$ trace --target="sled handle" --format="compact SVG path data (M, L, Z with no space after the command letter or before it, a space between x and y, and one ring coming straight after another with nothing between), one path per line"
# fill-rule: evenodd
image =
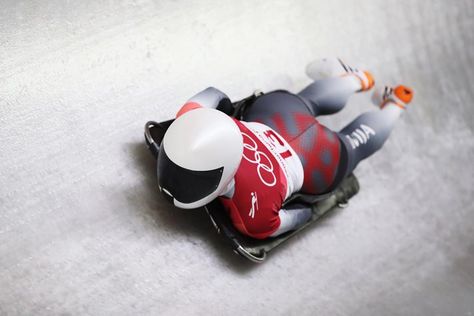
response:
M262 250L259 256L255 255L248 251L240 245L234 250L237 252L237 253L256 263L261 263L265 260L266 256L266 252Z
M144 134L147 146L152 153L155 158L159 157L158 156L159 148L159 144L156 143L151 134L150 129L155 126L159 124L158 123L154 121L148 121L145 125L145 129Z
M147 146L154 156L156 158L157 158L162 141L167 130L174 120L163 121L159 123L154 121L150 121L145 124L145 129L144 133L145 139Z

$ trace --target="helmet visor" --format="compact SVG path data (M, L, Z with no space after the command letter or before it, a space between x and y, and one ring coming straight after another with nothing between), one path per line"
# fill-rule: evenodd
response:
M211 194L218 188L223 172L224 167L211 170L199 171L190 170L179 166L169 159L164 149L161 145L158 157L158 179L160 188L168 193L179 202L187 204L198 201Z

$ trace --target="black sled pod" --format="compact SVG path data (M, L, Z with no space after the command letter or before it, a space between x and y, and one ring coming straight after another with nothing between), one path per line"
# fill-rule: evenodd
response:
M311 220L297 230L288 232L276 237L272 237L261 240L251 238L242 234L235 229L226 211L218 199L211 202L204 207L213 225L217 230L231 246L236 253L254 262L260 263L264 261L268 252L269 252L300 232L307 227L317 221L330 211L340 207L345 207L351 197L358 193L359 189L359 184L357 179L353 174L349 174L334 191L323 195L311 195L296 193L286 200L283 206L286 206L292 203L303 203L311 206L312 214ZM156 159L158 158L161 143L166 132L173 120L169 120L159 123L152 121L147 122L145 126L145 139L147 146ZM227 113L231 116L240 119L244 119L246 110L255 100L259 95L255 94L251 96L233 104L232 113Z

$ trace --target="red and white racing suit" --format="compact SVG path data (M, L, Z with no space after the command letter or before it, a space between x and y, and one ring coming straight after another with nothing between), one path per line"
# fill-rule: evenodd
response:
M282 219L280 215L280 210L284 201L291 195L302 188L304 174L302 165L297 155L287 142L276 132L269 127L260 123L235 121L242 134L244 147L242 159L234 179L235 183L232 197L222 196L221 201L228 211L234 225L243 234L260 239L266 238L278 231L277 236L289 225L282 225Z

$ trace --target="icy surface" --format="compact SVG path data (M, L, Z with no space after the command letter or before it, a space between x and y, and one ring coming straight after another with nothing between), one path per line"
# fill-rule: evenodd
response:
M90 315L424 315L474 315L474 136L474 1L433 1L229 1L10 1L2 0L0 18L0 315ZM205 214L172 209L157 192L153 160L143 145L143 125L148 119L168 120L188 97L211 84L225 91L235 100L259 88L265 91L282 87L296 92L310 82L304 73L305 65L316 57L337 56L372 71L378 84L406 83L416 90L415 100L380 153L360 165L357 173L362 189L347 209L335 213L270 255L268 262L257 266L233 254L216 234ZM322 119L329 127L340 128L361 112L373 109L369 95L356 95L340 114Z

